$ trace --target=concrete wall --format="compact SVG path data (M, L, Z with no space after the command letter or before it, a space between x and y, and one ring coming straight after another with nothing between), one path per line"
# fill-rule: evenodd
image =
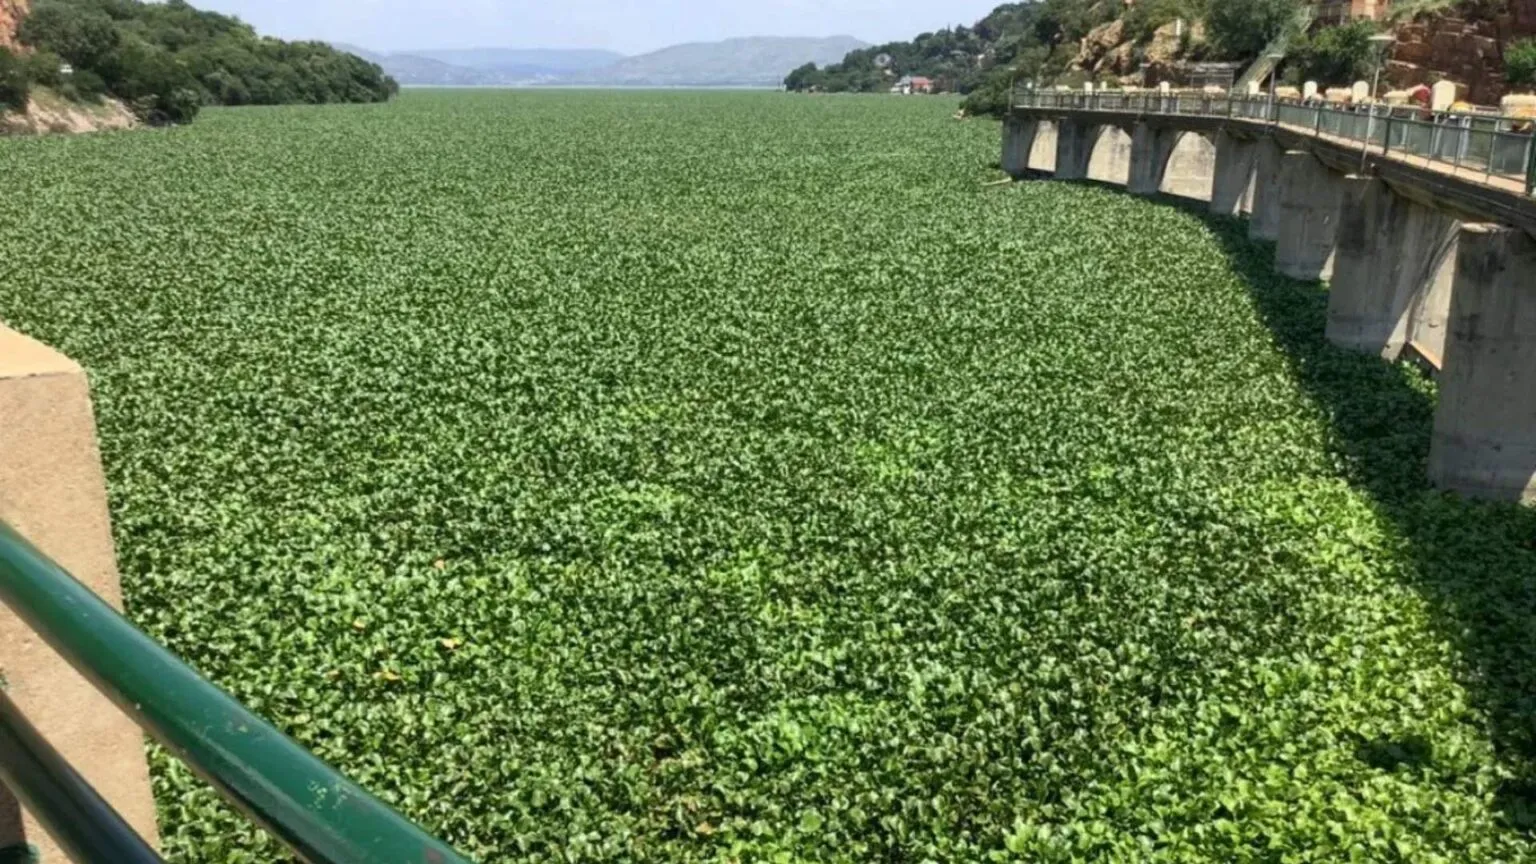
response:
M78 365L50 349L0 325L0 517L112 605L122 607L103 476L86 376ZM149 785L143 738L138 728L46 645L29 627L8 610L0 606L0 665L12 699L46 738L152 845L157 842L155 813ZM44 862L64 862L62 853L29 816L21 815L13 799L0 787L0 847L26 841L38 847Z
M1249 228L1249 238L1277 242L1279 234L1281 188L1280 183L1280 169L1283 150L1273 138L1265 137L1255 142L1253 162L1254 168L1253 197Z
M1215 158L1214 179L1212 185L1210 211L1215 215L1238 217L1252 212L1255 189L1255 162L1258 151L1257 142L1236 137L1225 132L1218 132L1215 141Z
M1343 186L1338 177L1308 152L1288 151L1281 156L1279 173L1280 211L1275 261L1276 269L1284 275L1303 280L1328 280L1332 274L1340 198Z
M1449 329L1430 455L1430 478L1437 486L1471 496L1508 501L1536 501L1536 358L1536 242L1520 230L1481 224L1464 225L1459 235Z
M1088 165L1087 175L1089 179L1123 186L1128 185L1132 150L1132 137L1117 126L1107 125L1101 127L1093 146Z
M1202 134L1191 132L1176 133L1175 143L1169 154L1159 191L1165 194L1201 201L1211 201L1215 173L1216 153L1214 143Z
M1342 180L1334 269L1330 286L1327 339L1342 347L1396 359L1418 331L1425 344L1421 351L1436 364L1442 362L1444 330L1454 277L1454 249L1461 224L1451 215L1397 196L1381 179L1351 176Z

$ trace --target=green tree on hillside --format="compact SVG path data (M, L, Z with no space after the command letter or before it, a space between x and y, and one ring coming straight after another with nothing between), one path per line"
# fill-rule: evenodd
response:
M1207 37L1216 58L1233 60L1249 60L1258 56L1273 40L1287 29L1294 26L1301 7L1301 0L1212 0L1206 11Z
M24 44L58 55L75 67L75 74L61 86L85 96L98 89L124 100L150 122L188 122L203 104L230 105L385 101L398 92L398 85L377 66L318 42L287 42L259 37L253 28L235 18L194 8L183 0L152 4L135 0L39 0L17 33Z

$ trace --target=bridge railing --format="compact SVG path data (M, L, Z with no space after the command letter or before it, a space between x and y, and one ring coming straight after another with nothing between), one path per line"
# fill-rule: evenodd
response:
M201 676L131 623L4 523L0 521L0 599L134 721L212 785L232 804L310 864L469 864L466 859L336 771ZM74 860L136 863L160 860L0 693L0 778Z
M1360 144L1362 149L1410 161L1421 161L1462 176L1482 174L1484 182L1505 181L1521 184L1527 196L1536 191L1536 140L1531 119L1491 114L1432 112L1413 106L1343 105L1315 100L1306 101L1191 91L1060 91L1022 87L1015 91L1013 105L1023 108L1052 108L1061 110L1220 117L1268 124Z

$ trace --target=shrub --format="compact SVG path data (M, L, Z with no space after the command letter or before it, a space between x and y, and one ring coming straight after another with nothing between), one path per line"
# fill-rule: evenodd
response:
M1505 73L1507 84L1513 88L1530 88L1536 85L1536 39L1525 39L1513 43L1504 51Z
M25 110L30 96L30 80L25 59L4 48L0 48L0 110L6 109Z

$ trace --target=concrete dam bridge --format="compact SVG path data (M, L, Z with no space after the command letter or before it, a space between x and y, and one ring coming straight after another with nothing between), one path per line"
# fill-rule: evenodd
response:
M1478 498L1536 502L1536 197L1536 142L1513 118L1445 115L1426 119L1417 109L1361 108L1202 93L1142 92L1072 92L1023 90L1016 92L1003 134L1001 167L1014 178L1042 175L1122 186L1135 195L1171 195L1206 203L1215 215L1248 218L1250 237L1275 243L1275 268L1289 278L1329 282L1327 340L1338 346L1395 360L1413 351L1439 371L1440 390L1428 469L1434 485Z

